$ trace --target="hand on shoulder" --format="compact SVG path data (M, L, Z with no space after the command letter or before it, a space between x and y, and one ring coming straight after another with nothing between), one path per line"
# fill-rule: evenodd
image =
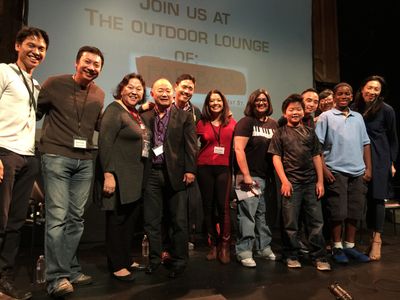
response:
M151 110L155 107L155 103L151 102L145 102L144 105L143 103L139 109L140 112L145 112Z

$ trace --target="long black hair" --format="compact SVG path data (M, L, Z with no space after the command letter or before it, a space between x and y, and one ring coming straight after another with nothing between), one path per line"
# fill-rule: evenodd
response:
M362 114L365 120L373 119L375 115L379 112L383 105L385 99L386 93L386 81L382 76L374 75L368 77L362 81L360 87L357 91L355 97L354 104L352 105L352 109ZM362 91L366 84L371 81L378 81L381 85L381 93L368 107L364 100L362 95Z

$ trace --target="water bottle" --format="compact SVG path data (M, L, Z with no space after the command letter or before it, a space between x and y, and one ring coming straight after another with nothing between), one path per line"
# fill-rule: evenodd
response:
M40 255L37 261L36 266L36 282L37 284L41 284L46 282L46 278L45 277L46 273L45 260L44 255Z
M148 235L144 235L142 242L142 255L145 259L146 258L149 256L149 242L147 236Z
M353 297L336 282L328 286L330 291L335 297L338 300L353 300Z

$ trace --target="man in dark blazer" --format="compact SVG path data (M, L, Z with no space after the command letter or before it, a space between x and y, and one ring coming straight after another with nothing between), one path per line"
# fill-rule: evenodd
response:
M150 262L145 273L152 274L161 264L162 241L161 228L163 213L165 208L170 219L169 223L171 227L169 231L172 244L170 250L172 258L168 265L171 270L168 276L173 278L180 275L186 267L188 256L187 207L187 196L186 187L194 182L195 178L198 147L197 147L195 126L192 115L188 112L177 108L173 103L173 86L167 79L161 78L154 82L150 93L155 101L155 107L143 113L142 117L145 123L153 132L152 149L145 172L144 211L144 227L150 241Z
M190 112L196 125L201 120L201 112L199 108L191 102L191 100L195 90L196 81L195 77L190 74L185 73L178 76L174 85L175 95L174 104L180 109ZM189 245L188 243L189 250L194 248L195 244L195 233L202 229L203 221L203 204L197 180L187 188L188 197L188 223ZM164 251L162 257L163 262L168 258L169 252Z

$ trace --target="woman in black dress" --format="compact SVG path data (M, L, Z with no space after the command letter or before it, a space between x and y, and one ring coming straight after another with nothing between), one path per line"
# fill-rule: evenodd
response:
M99 186L98 191L101 208L106 211L106 247L108 262L111 273L114 278L125 281L135 280L130 268L132 262L130 255L131 254L134 225L140 210L140 200L142 196L142 181L145 161L148 155L149 137L149 132L144 125L135 106L145 101L145 83L140 74L131 73L125 76L117 87L113 96L116 100L106 108L102 120L99 136L99 148L100 174L97 181Z
M384 203L386 199L391 197L391 179L395 174L394 161L396 160L398 152L398 139L396 129L396 117L393 108L385 102L386 83L383 77L379 76L370 76L364 80L356 94L355 101L352 109L359 112L363 115L367 130L371 143L372 165L372 179L369 183L369 187L367 197L367 223L369 228L372 229L372 236L369 256L372 261L380 260L381 256L382 233L385 219L385 207Z

